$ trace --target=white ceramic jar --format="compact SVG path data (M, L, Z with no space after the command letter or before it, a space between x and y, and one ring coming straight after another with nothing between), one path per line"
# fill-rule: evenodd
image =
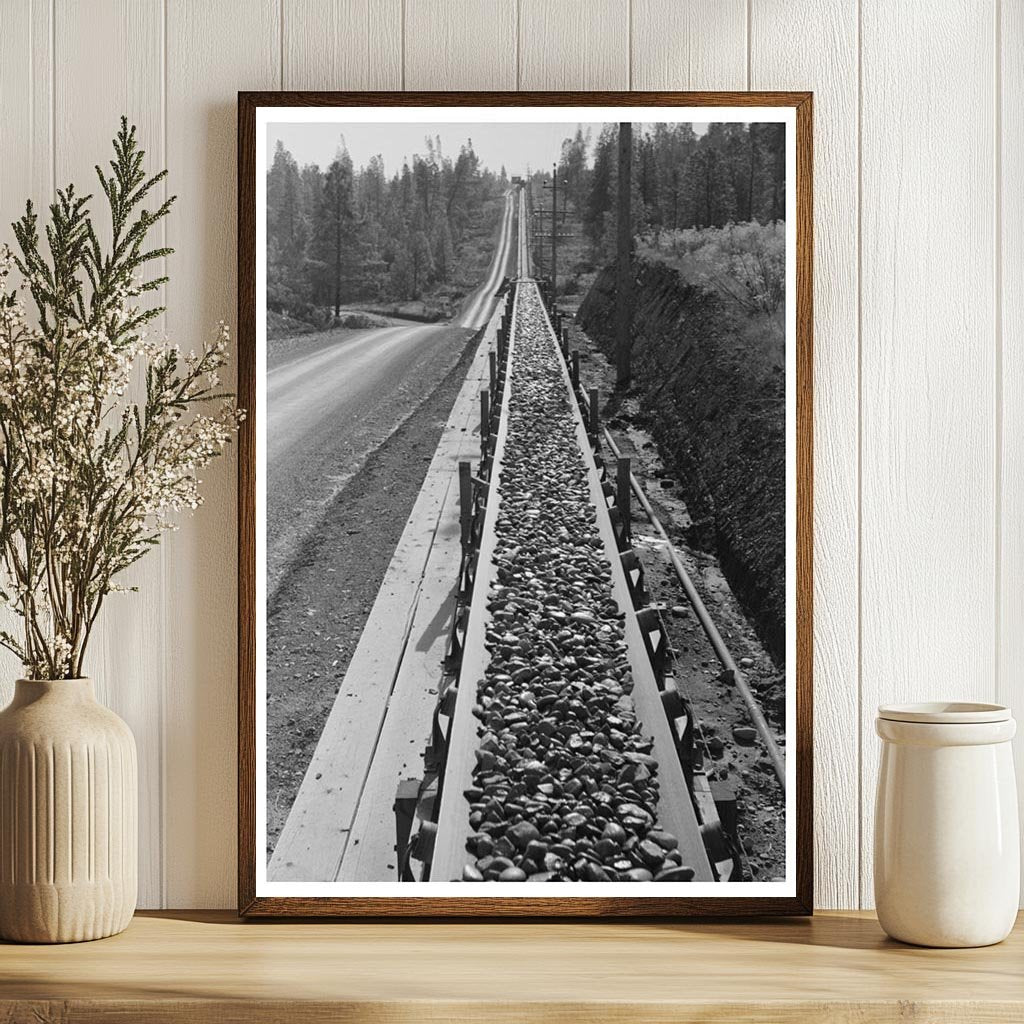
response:
M1019 901L1019 843L1017 798L1011 743L1017 726L1006 706L955 702L880 706L875 728L883 741L875 818L874 891L879 922L889 935L904 942L933 947L966 947L988 945L1005 939L1014 924Z

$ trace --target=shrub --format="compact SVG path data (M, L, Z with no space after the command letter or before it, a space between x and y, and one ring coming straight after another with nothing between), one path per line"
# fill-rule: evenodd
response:
M674 267L689 283L702 285L718 292L748 314L774 314L783 307L785 296L785 223L780 221L767 224L753 222L727 225L723 228L677 229L652 233L641 238L638 253L645 258L662 261Z

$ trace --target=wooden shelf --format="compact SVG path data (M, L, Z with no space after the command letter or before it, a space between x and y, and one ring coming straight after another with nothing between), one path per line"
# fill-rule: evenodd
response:
M855 1022L922 1021L1006 1022L1024 1020L1024 925L1002 945L977 950L923 950L887 941L871 915L845 912L769 922L408 923L240 922L232 912L140 913L126 933L105 941L58 947L0 945L0 1020L7 1024L48 1021L76 1024L108 1021L238 1024L249 1021L360 1022L575 1022L579 1024L670 1022Z

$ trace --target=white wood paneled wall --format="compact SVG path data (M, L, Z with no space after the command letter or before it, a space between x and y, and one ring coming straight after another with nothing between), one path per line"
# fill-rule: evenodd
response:
M162 329L187 346L233 315L235 286L235 93L241 89L810 89L815 92L816 338L816 885L820 907L871 905L871 811L877 753L872 714L880 701L936 697L998 699L1024 708L1024 16L1023 0L534 0L0 0L0 224L17 217L25 197L44 202L64 182L87 186L123 111L137 124L154 166L167 164L178 201L165 227L171 279ZM207 474L205 507L132 575L142 594L111 600L91 665L103 698L130 722L139 741L143 799L141 901L145 907L233 906L235 861L235 466L231 456ZM6 701L17 665L0 663L0 698Z

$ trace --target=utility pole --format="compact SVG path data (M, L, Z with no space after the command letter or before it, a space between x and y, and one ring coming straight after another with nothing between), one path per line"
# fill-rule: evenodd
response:
M535 215L542 218L546 216L551 216L550 246L551 250L551 262L548 268L552 285L552 301L555 301L557 293L557 240L559 235L558 224L557 193L558 165L553 163L551 184L541 184L542 190L551 191L552 197L552 205L550 211L542 206L536 211ZM537 236L539 245L542 238L542 224ZM565 212L566 200L563 198L563 220Z
M632 124L627 122L619 124L618 154L617 278L615 327L616 347L616 383L618 388L628 389L631 379L631 363L633 300L631 190L632 170Z
M552 177L552 206L551 229L551 253L552 305L557 304L557 178L558 170L556 162L553 166Z

